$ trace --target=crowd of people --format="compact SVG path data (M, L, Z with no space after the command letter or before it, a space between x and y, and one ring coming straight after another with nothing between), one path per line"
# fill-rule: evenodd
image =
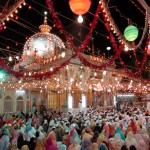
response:
M23 112L12 114L14 113L4 114L0 115L0 150L150 150L150 115L145 106L129 106L122 111L118 111L114 108L107 108L103 109L89 108L85 111L74 114L69 112L65 113L60 111L45 110L45 111L40 110L33 113L23 113Z

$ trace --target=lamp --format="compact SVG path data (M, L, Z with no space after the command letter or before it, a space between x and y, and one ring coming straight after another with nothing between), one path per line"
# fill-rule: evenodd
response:
M127 41L135 41L133 40L137 39L138 35L138 31L139 32L137 28L138 27L132 26L134 25L129 25L124 31L124 36Z

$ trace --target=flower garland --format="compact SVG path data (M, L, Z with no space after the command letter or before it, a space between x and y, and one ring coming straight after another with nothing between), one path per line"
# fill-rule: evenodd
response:
M53 71L49 71L45 73L38 73L29 75L25 75L25 74L24 72L20 72L12 70L10 67L11 66L8 66L0 57L0 68L1 68L5 71L11 75L16 76L14 77L18 78L22 77L26 79L27 78L33 78L42 80L43 78L52 76L52 75L58 71L60 69L65 66L69 63L71 59L77 56L77 54L73 54L71 57L61 64L60 65L60 66L53 68Z
M51 0L46 0L46 3L49 9L49 11L51 15L54 20L56 27L61 31L59 32L63 33L67 41L71 46L76 53L78 53L83 52L83 51L87 46L91 38L93 30L97 24L99 16L100 11L101 9L101 5L103 4L99 3L95 13L94 18L91 24L89 31L81 45L78 47L75 46L71 40L71 38L65 31L60 19L59 20L58 14L55 10L54 8L53 1Z
M119 56L120 63L124 69L125 72L131 77L138 76L141 72L146 62L147 58L147 53L146 53L148 45L148 42L147 43L145 49L144 56L140 66L139 67L135 73L134 71L134 73L129 70L126 66L121 57ZM114 44L112 44L115 50L118 51L119 51L117 48L116 42L115 44L113 41L113 37L114 39L113 35L111 35L110 42L112 43ZM150 36L149 38L148 36L148 41L149 41Z
M148 36L148 39L145 49L143 60L141 64L135 73L133 73L127 68L120 55L118 55L118 57L123 68L127 74L131 77L132 77L136 76L140 74L146 62L147 58L147 52L146 52L148 45L148 41L150 40L150 36ZM119 50L115 41L115 39L113 35L110 31L110 20L108 18L108 16L107 16L105 11L102 11L102 15L104 20L105 20L106 24L105 22L105 26L108 32L110 32L110 41L112 45L116 52L119 52L120 50L120 48ZM137 62L137 59L136 60Z

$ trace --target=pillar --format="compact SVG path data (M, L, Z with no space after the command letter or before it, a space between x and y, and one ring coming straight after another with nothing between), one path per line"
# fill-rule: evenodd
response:
M73 109L74 107L74 102L73 97L69 91L67 94L67 103L68 109Z

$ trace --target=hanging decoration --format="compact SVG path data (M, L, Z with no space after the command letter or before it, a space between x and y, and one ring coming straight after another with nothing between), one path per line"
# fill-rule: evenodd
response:
M70 10L71 8L72 12L74 12L76 14L81 15L87 13L91 5L91 0L69 0Z
M9 17L13 17L13 14L18 12L17 8L18 10L18 8L22 8L23 5L27 5L26 4L24 0L20 0L18 1L11 7L9 8L11 9L6 9L5 11L5 8L2 12L0 19L0 23L3 24L4 24L5 19L6 20L9 21Z
M49 9L49 11L51 15L54 20L56 27L61 31L59 32L63 33L67 41L68 45L70 45L73 49L74 51L78 53L83 52L83 51L87 46L87 45L89 42L91 38L93 30L97 24L99 16L99 15L101 8L101 3L99 3L95 13L94 18L91 24L89 31L84 40L79 47L77 47L73 44L72 39L65 31L60 19L59 20L58 13L55 11L53 1L51 0L52 1L47 0L46 2Z
M149 40L147 50L147 54L150 55L150 42Z
M83 21L82 15L88 12L89 9L91 5L91 0L69 0L70 9L73 11L71 12L73 12L78 15L79 15L78 20L79 23L82 23Z
M149 18L148 12L146 12L145 19L145 23L142 36L138 44L137 45L133 45L125 39L121 32L120 31L118 27L115 23L114 19L113 19L109 10L109 8L107 4L106 0L101 0L100 3L102 4L102 8L100 9L102 9L104 14L105 14L105 19L106 17L108 22L109 20L111 28L111 29L116 36L117 36L120 43L122 43L127 47L128 47L129 50L133 50L139 48L143 42L144 39L147 33L148 25L148 16Z
M146 50L147 52L148 42L150 38L150 36L148 36L147 42L144 53L143 59L140 66L138 67L136 72L134 72L134 73L129 70L126 66L121 57L120 55L119 57L120 63L124 69L124 71L130 76L128 77L133 77L138 76L141 72L142 71L147 59L147 54ZM113 41L114 38L113 35L111 35L110 42L114 43L112 44L115 50L118 51L119 51L117 48L116 42L115 44Z
M130 25L125 29L124 34L124 38L125 36L126 40L131 42L137 39L138 35L138 31L139 32L137 28L138 27L132 26L134 25Z

